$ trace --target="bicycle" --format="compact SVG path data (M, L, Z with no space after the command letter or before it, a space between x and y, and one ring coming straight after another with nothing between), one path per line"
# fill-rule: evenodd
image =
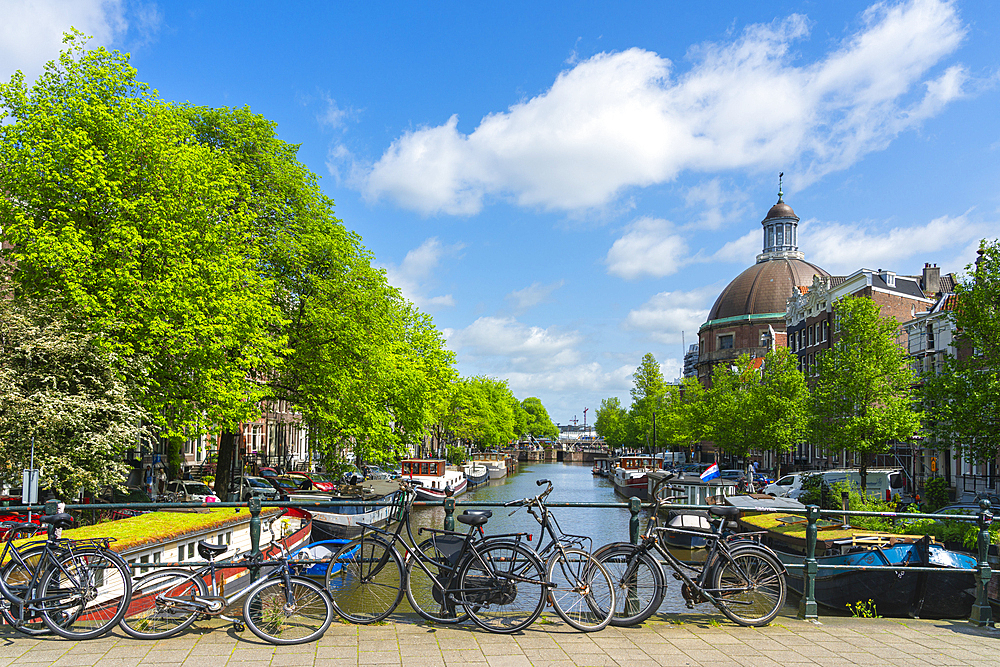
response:
M0 611L4 619L18 631L30 635L40 635L50 631L66 639L89 639L105 635L119 622L128 605L132 590L132 583L126 562L108 548L113 538L100 538L81 540L64 539L60 537L61 530L72 526L74 518L65 512L41 517L42 524L10 522L3 525L8 529L8 538L0 562L0 592L2 596ZM19 535L33 535L43 529L47 531L46 540L14 545L14 539Z
M488 511L468 511L457 519L470 527L467 533L425 528L417 533L431 532L433 536L417 546L410 522L413 499L412 487L405 480L400 482L399 522L394 533L362 523L362 535L343 547L331 560L327 570L326 584L333 596L335 609L345 620L365 624L385 619L400 604L404 590L412 607L424 618L443 623L458 623L468 618L490 632L512 633L530 625L542 612L548 591L556 587L544 574L545 568L535 553L520 542L529 533L514 533L485 537L482 528L493 514ZM401 542L407 553L405 567L396 546ZM413 546L409 546L400 534L404 526ZM560 606L556 607L578 623L577 618ZM606 573L609 593L614 596L610 578ZM595 572L601 571L594 560Z
M710 602L734 623L746 626L763 626L773 621L784 604L786 593L785 568L770 549L742 535L726 533L724 525L739 515L738 507L708 506L711 527L708 531L670 527L673 532L691 534L705 538L709 544L707 557L701 565L681 562L663 546L656 535L668 529L658 525L659 510L670 500L659 495L664 483L673 477L669 474L654 490L654 510L638 545L627 543L612 543L601 548L593 555L613 574L617 588L617 605L611 623L616 626L629 626L643 622L658 609L667 590L661 565L654 556L655 551L672 570L674 578L682 582L682 593L689 608L700 602Z
M137 580L131 603L121 622L122 630L132 637L140 639L161 639L177 634L191 625L201 616L216 616L233 623L234 629L241 632L246 626L259 638L277 645L291 645L311 641L323 635L333 621L333 607L326 590L308 578L295 575L284 544L278 541L283 554L274 560L265 561L260 556L233 564L217 565L215 558L228 550L228 546L199 541L197 546L198 554L209 563L195 570L178 568L155 571ZM219 587L216 575L217 569L272 567L263 579L227 596L224 582ZM230 605L245 597L242 621L222 614ZM273 523L288 511L284 510L267 522L267 528L275 544ZM211 580L211 590L205 583L206 576Z

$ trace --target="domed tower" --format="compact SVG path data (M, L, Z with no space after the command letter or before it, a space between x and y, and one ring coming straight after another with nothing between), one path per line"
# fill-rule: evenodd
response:
M780 179L778 200L761 222L763 229L763 251L758 255L756 264L743 271L722 291L710 311L708 320L699 329L698 377L706 386L710 384L712 368L718 363L735 359L744 353L761 358L774 346L786 346L785 319L786 303L794 291L811 284L814 276L829 276L828 272L804 260L804 254L798 250L797 227L799 219L784 200Z

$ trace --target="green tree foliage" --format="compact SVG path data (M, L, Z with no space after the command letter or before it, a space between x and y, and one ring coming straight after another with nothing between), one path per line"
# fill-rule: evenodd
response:
M924 405L927 412L926 427L934 445L943 448L952 447L965 458L985 464L995 459L1000 448L1000 243L982 241L978 263L967 267L968 275L956 287L958 306L952 311L958 344L973 354L947 358L942 374L926 376L924 388Z
M665 383L660 367L653 354L647 352L643 357L640 365L633 374L633 386L630 391L632 400L628 413L629 441L638 444L647 444L654 447L652 428L654 411L657 407L657 401L664 391Z
M0 462L0 480L18 485L22 468L29 468L33 444L35 466L41 470L41 487L52 487L66 498L83 488L94 489L123 482L128 472L123 454L134 446L143 433L141 424L146 416L135 404L129 387L122 379L129 369L128 361L107 350L97 335L76 329L68 318L54 315L55 310L17 300L1 299L0 304Z
M920 415L914 408L913 386L915 378L910 368L908 355L898 343L899 324L891 318L881 317L879 306L868 297L846 297L835 304L836 321L834 346L819 356L817 380L811 395L812 429L818 443L829 449L854 451L859 454L862 486L866 487L867 467L873 455L887 451L892 440L905 440L914 434L920 425Z
M680 385L667 385L659 403L657 421L657 447L670 447L673 451L687 451L697 443L708 438L710 429L709 414L706 391L696 378L684 378Z
M787 348L779 348L767 353L762 364L743 354L731 368L721 364L714 368L711 388L708 392L707 408L710 415L712 440L723 450L745 458L751 450L782 452L789 450L807 434L809 425L808 392L803 375L796 368L794 359Z
M504 446L516 437L517 416L516 408L520 408L519 403L511 392L505 381L482 376L463 378L453 384L449 408L443 420L445 429L458 438L469 441L482 450Z
M554 439L558 437L559 433L558 427L553 423L541 400L536 397L530 397L523 400L520 404L527 418L523 433L532 435L537 438L547 438Z
M609 446L616 447L625 444L628 433L628 414L617 397L611 397L602 400L601 406L597 410L595 416L595 432L602 437Z

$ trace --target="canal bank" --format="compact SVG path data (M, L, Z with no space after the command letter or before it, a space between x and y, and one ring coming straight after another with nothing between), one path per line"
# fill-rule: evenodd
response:
M904 619L824 618L823 624L813 624L784 613L764 629L739 627L713 614L658 615L639 628L610 628L594 633L577 633L554 617L513 636L489 634L472 627L434 627L408 615L379 626L356 626L335 623L319 641L299 646L270 646L248 632L237 634L221 621L204 621L172 639L145 642L129 638L117 631L102 639L85 642L19 636L5 625L0 631L0 665L46 667L134 667L169 664L184 667L364 667L372 665L398 665L402 667L565 667L598 665L632 667L678 665L724 667L768 667L866 665L880 664L926 666L998 664L1000 632L990 628L974 628L965 622Z

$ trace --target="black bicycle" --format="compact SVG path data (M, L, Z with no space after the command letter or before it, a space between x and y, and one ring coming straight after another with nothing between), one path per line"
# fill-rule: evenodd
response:
M772 622L784 604L786 593L785 569L772 550L745 536L727 533L725 524L739 515L739 508L724 506L709 506L710 529L669 527L672 532L702 537L710 544L704 563L688 564L675 557L658 539L658 534L668 528L658 524L659 510L671 500L661 494L669 489L662 484L673 477L669 474L654 490L654 510L638 545L627 543L612 543L601 548L593 555L612 573L617 589L616 609L611 623L616 626L629 626L643 622L658 609L665 595L666 585L662 567L656 555L672 569L674 578L682 582L681 591L689 608L700 602L710 602L732 621L745 626L761 626Z
M59 536L62 529L71 527L75 519L69 514L60 513L41 517L41 524L10 522L3 525L8 531L8 539L0 559L0 591L3 597L0 612L5 620L18 631L30 635L40 635L50 631L67 639L88 639L102 636L117 625L129 603L132 590L131 576L124 560L108 548L112 538L78 540L64 539ZM15 545L14 538L32 535L42 530L47 530L46 539Z

